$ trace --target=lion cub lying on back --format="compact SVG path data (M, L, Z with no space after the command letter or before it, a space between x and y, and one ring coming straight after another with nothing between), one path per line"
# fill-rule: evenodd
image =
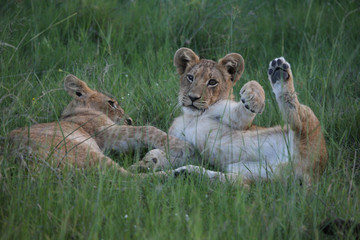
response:
M184 142L173 137L168 137L166 133L154 127L148 126L127 126L132 124L131 118L126 117L124 111L117 102L117 101L101 93L89 88L86 83L80 80L73 75L68 75L65 79L64 84L64 88L73 99L63 112L59 122L44 123L17 129L10 132L10 142L21 158L29 158L40 163L50 163L50 165L57 167L62 167L69 165L83 168L88 166L101 165L113 166L118 169L122 173L127 174L127 171L119 166L116 162L104 155L103 150L108 149L113 149L122 152L132 149L139 148L157 148L163 150L169 150L169 154L174 158L183 157L183 149L187 149Z
M241 55L234 53L228 54L217 62L205 59L200 59L191 49L181 48L175 53L174 63L180 76L180 89L178 100L183 109L184 114L175 119L169 131L170 135L190 143L198 149L202 154L204 161L220 170L231 174L209 171L193 165L189 165L182 159L169 161L159 156L157 167L185 166L174 170L178 172L202 172L214 179L218 178L221 180L241 178L244 183L261 178L271 178L276 175L287 165L292 166L298 176L306 177L308 180L322 172L324 166L327 160L327 153L324 138L320 128L320 123L310 108L299 103L294 87L290 65L283 57L271 60L268 71L268 76L279 107L287 126L281 127L259 128L251 125L255 116L263 111L265 100L264 89L255 81L251 81L245 84L240 91L241 102L234 102L233 87L240 78L244 70L244 61ZM160 152L159 150L152 150L154 156ZM189 163L199 163L193 159L189 159Z

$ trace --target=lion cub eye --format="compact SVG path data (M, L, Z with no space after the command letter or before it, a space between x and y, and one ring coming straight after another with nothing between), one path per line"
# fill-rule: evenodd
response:
M210 79L208 82L208 86L213 87L214 87L219 83L214 79Z
M193 82L194 78L194 76L189 74L187 75L187 79L191 84Z
M114 101L109 100L108 102L109 104L112 108L117 109L117 108Z

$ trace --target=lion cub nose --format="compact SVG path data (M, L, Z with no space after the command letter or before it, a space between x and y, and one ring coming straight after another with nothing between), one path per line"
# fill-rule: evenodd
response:
M198 95L190 94L189 92L188 96L192 102L194 102L198 100L199 98L200 100L200 96Z

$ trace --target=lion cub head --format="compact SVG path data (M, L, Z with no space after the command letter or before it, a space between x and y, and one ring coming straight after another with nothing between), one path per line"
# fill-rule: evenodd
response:
M240 54L234 53L228 54L217 62L205 59L200 59L191 49L185 48L181 48L175 53L174 60L174 64L180 76L180 83L179 102L187 113L195 113L199 111L205 111L210 106L220 100L225 99L233 98L232 90L234 85L240 78L244 70L244 59Z
M133 121L130 117L126 116L124 111L115 99L109 97L95 90L90 89L85 82L79 79L75 76L70 74L71 75L66 76L64 82L64 88L70 96L74 97L71 103L66 107L62 114L62 118L73 116L78 114L82 114L98 112L105 114L114 122L120 124L132 125Z

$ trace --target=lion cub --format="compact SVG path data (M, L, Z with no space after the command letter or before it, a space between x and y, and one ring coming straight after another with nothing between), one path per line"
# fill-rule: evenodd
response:
M178 100L183 110L183 114L175 119L169 131L169 135L176 137L191 144L201 152L203 160L221 171L215 172L191 165L184 166L185 161L171 160L172 166L179 167L174 173L187 172L203 172L213 179L219 179L224 181L228 179L241 179L245 183L258 179L265 179L272 178L280 173L288 166L295 170L295 174L309 180L321 173L327 160L327 154L325 140L321 130L319 121L310 108L299 103L294 87L292 71L289 63L283 57L272 60L269 65L268 76L279 107L286 125L266 128L252 126L252 122L256 115L263 112L265 104L265 96L264 91L260 84L255 81L251 81L245 84L240 91L241 102L234 102L233 87L240 78L244 70L244 61L241 55L236 53L228 54L217 62L205 59L200 59L191 49L181 48L175 53L174 64L180 77L180 88ZM169 167L168 161L160 159L163 168ZM198 159L189 159L189 163L199 164ZM151 150L155 153L159 150Z
M106 149L113 149L122 152L132 149L141 148L156 148L167 152L174 158L180 157L184 154L183 149L187 149L184 142L173 137L168 137L166 133L154 127L148 126L128 126L132 124L132 119L127 117L117 101L101 93L89 88L86 83L82 81L73 75L67 75L64 81L64 87L67 93L74 98L65 109L61 115L60 121L56 122L37 124L30 127L19 128L10 132L10 142L13 147L21 158L28 158L35 161L57 167L63 167L67 165L83 168L88 166L101 165L113 166L125 174L128 172L102 152Z

